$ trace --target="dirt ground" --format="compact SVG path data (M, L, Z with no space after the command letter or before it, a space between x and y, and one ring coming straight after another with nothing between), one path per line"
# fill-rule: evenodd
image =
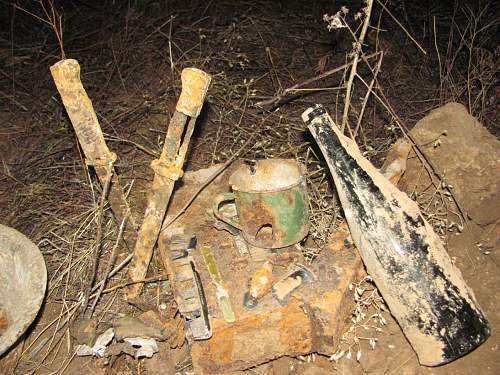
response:
M193 171L235 158L250 161L261 158L294 158L306 164L311 204L311 240L317 249L307 256L316 257L343 220L328 171L316 145L299 116L314 103L323 103L338 124L342 123L347 84L353 57L353 33L359 36L363 19L356 15L366 3L329 1L131 1L20 1L0 2L0 222L21 231L40 247L47 265L49 284L42 312L16 347L0 359L0 374L136 374L175 373L173 367L186 359L185 349L176 349L151 360L138 361L122 355L112 363L73 356L72 338L64 323L81 301L82 292L89 288L102 189L93 169L88 167L48 68L61 59L61 43L66 57L78 59L82 70L81 79L93 103L109 148L119 156L116 166L135 217L140 223L153 173L148 165L158 156L180 89L180 71L191 65L209 72L213 78L203 111L198 119L185 169ZM349 127L365 156L380 168L391 145L432 110L450 102L461 103L495 137L500 136L498 18L498 2L420 2L390 1L374 3L357 71L347 118ZM499 161L481 147L481 139L470 139L476 153L469 163L488 166L474 180L461 180L459 201L472 213L463 229L453 206L436 204L432 197L445 197L439 187L415 189L407 185L410 175L400 185L418 201L436 230L443 229L447 248L490 320L493 335L476 351L448 365L437 368L422 368L396 322L386 313L387 324L379 334L374 351L363 342L359 362L354 349L350 359L345 355L336 362L320 355L281 359L244 371L248 374L499 374L500 301L496 290L500 280L500 207L487 198L498 193ZM445 177L454 172L460 158L449 157L470 150L458 145L446 150L446 139L439 135L424 148ZM120 286L103 295L95 314L103 325L121 314L136 315L139 310L121 301ZM105 270L119 230L107 205L103 211L102 238L98 276ZM141 306L156 308L161 300L174 309L167 281L147 283ZM335 15L345 5L350 10L339 14L349 27L327 30L324 14ZM159 257L154 255L148 276L155 277L164 273ZM123 269L108 281L107 287L119 286L128 278ZM471 133L454 129L453 134L467 142ZM190 373L189 361L177 372ZM130 252L121 247L118 261ZM372 82L373 91L368 96L366 86ZM408 162L414 172L422 170Z

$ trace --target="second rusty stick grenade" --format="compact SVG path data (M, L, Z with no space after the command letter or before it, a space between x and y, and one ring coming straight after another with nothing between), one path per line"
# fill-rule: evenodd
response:
M196 120L201 110L211 79L210 75L198 69L192 68L186 68L181 72L182 86L182 91L176 106L176 110L171 118L160 158L150 164L155 173L150 196L141 228L139 232L132 261L129 270L129 275L132 281L139 281L145 278L147 271L166 211L176 180L182 176L183 172L182 168ZM125 291L125 298L129 301L133 301L139 294L142 288L142 283L130 285Z
M108 149L94 109L92 103L83 86L80 77L80 65L75 59L66 59L58 62L50 68L54 81L59 92L78 139L86 158L86 164L94 167L102 187L106 186L107 179L111 176L108 200L118 225L127 217L127 222L123 236L126 244L131 250L134 246L137 234L135 223L126 200L118 177L114 172L114 163L116 159L116 155Z

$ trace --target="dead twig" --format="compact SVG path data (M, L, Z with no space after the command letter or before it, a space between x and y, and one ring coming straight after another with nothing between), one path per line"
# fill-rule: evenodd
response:
M349 78L347 82L344 107L341 127L340 129L343 134L346 126L348 126L348 115L350 106L352 91L352 87L360 55L362 51L362 47L364 40L370 21L371 12L373 3L373 0L366 0L366 7L362 10L364 14L364 20L362 28L358 40L355 39L354 49L352 52L353 56L352 65ZM350 128L348 129L351 134L351 138L355 139L352 135Z
M324 79L336 73L344 70L352 65L353 61L345 64L303 81L283 90L281 93L271 98L255 103L256 106L261 107L270 107L275 108L280 105L280 103L284 102L287 97L301 90L305 86L310 84ZM382 52L377 52L365 56L366 59L371 59L379 55Z
M278 76L277 70L273 60L271 51L270 47L266 47L265 49L266 53L267 61L268 62L269 74L271 81L271 83L275 92L278 93L282 91L282 86Z
M93 313L106 284L106 282L110 274L112 266L116 260L118 254L117 251L119 247L119 244L123 234L126 222L128 218L127 214L123 219L120 225L118 234L115 243L108 261L108 264L104 273L102 283L97 292L89 313L90 317L92 317Z
M46 7L43 0L39 0L39 2L45 15L47 22L52 28L57 39L59 46L61 55L61 59L65 59L65 55L63 39L63 34L62 17L55 8L54 4L54 0L47 0L47 5Z
M358 119L356 127L353 133L353 134L354 139L357 135L358 131L360 128L363 117L368 100L373 89L374 84L380 71L383 59L383 51L380 51L381 53L380 57L375 68L372 79L363 100L361 111L358 117ZM359 76L357 73L355 75Z
M98 215L97 224L96 240L92 262L92 267L88 286L87 290L85 294L82 312L83 315L87 308L89 300L88 300L97 272L98 265L101 245L102 239L102 224L104 211L104 207L111 182L113 175L113 162L109 162L107 174L106 181L104 185L97 214ZM92 315L92 310L89 314Z
M376 0L379 4L389 15L404 32L423 54L426 55L427 53L425 49L418 43L406 29L397 19L387 8L380 0Z

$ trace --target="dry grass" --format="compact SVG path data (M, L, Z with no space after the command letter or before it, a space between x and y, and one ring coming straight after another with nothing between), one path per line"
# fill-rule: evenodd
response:
M336 362L344 358L348 360L355 359L358 361L361 359L363 351L368 349L375 350L378 337L387 323L383 315L387 312L384 302L373 282L372 277L368 276L363 279L348 286L352 292L355 306L348 329L344 332L341 338L336 351L329 359Z
M41 8L37 2L23 2L0 13L0 20L6 27L0 31L0 116L4 124L1 156L0 195L3 223L21 230L37 243L45 256L49 273L48 310L23 345L22 354L18 359L18 372L62 373L73 357L66 323L76 315L92 272L92 253L95 246L101 188L92 170L86 168L71 127L51 81L48 67L59 59L63 46L66 57L77 58L82 66L82 81L92 99L110 148L119 155L117 167L130 192L129 201L136 216L141 218L151 175L148 162L161 151L161 143L180 88L180 71L189 65L203 69L214 75L206 106L195 131L187 168L192 170L227 161L235 155L248 161L263 158L294 158L306 164L310 202L312 231L304 252L312 262L343 218L325 163L300 118L300 112L316 102L324 104L338 123L357 124L350 130L367 156L379 166L389 146L429 109L451 99L467 103L472 113L482 119L494 132L498 110L492 108L497 101L498 52L490 49L492 35L498 30L498 19L492 19L490 13L457 5L453 10L430 9L432 23L420 23L423 12L388 8L408 29L390 34L385 31L391 19L375 2L365 43L356 44L356 55L352 55L352 42L359 43L360 21L345 18L350 33L339 30L328 33L322 14L336 12L329 3L294 2L282 8L278 3L255 0L235 3L228 1L212 2L194 1L188 9L183 2L106 2L96 5L74 2L54 11ZM436 176L433 187L415 194L432 225L450 227L449 195ZM107 287L119 286L105 294L96 307L97 318L104 321L126 308L117 297L125 276L121 270L108 279ZM105 206L102 227L102 255L97 274L100 281L107 270L119 228ZM256 104L282 95L300 82L311 82L270 110L263 109ZM146 301L153 304L166 296L163 282ZM408 36L420 41L430 40L425 57ZM344 64L345 68L314 82L310 79ZM127 256L127 249L119 249L117 264ZM162 271L155 260L151 268L154 276ZM349 70L353 56L359 56L356 68ZM369 61L365 56L375 53L378 59ZM349 102L343 99L348 82ZM406 53L397 52L402 44ZM52 20L48 24L36 18ZM441 70L436 74L436 60ZM421 29L410 25L426 25ZM445 25L452 18L451 28Z

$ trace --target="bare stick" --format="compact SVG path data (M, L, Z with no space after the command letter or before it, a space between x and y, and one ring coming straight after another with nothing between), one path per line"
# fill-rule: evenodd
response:
M282 88L281 83L279 79L275 65L273 61L271 52L270 47L266 47L265 49L268 62L269 74L272 86L273 86L275 92L278 93L282 91Z
M107 175L106 182L104 185L101 197L98 211L97 228L96 240L94 252L92 262L92 268L89 283L84 299L82 313L84 314L88 305L89 300L88 299L91 292L92 286L96 277L97 270L99 261L100 250L102 241L102 224L103 218L104 206L109 189L112 178L113 170L113 164L114 163L110 162ZM92 311L90 314L92 315Z
M371 93L373 88L373 86L376 81L378 74L380 70L383 58L383 51L381 51L381 54L373 74L373 77L368 88L363 101L361 111L359 115L356 127L353 133L353 138L355 138L361 125L361 124L366 106ZM355 75L359 76L358 74Z
M139 280L129 281L122 283L118 284L103 290L102 293L105 294L112 292L118 289L124 288L131 285L138 284L145 284L158 281L163 281L168 279L168 276L165 274L159 274L161 275L156 275L151 277L145 278ZM94 298L97 294L93 294L90 298Z
M60 49L61 55L61 59L65 59L65 55L63 39L62 21L62 17L54 7L54 0L48 0L48 10L46 7L43 0L38 0L44 12L48 22L52 28L58 41Z
M104 289L112 267L116 259L117 255L117 250L118 250L121 237L122 237L125 226L126 221L128 217L126 216L123 220L120 226L118 234L113 248L110 256L106 270L104 274L103 281L97 293L90 310L90 317L92 317L94 311L98 301Z
M440 85L442 88L443 80L442 67L441 63L441 59L438 46L437 43L436 24L436 18L434 15L433 19L434 39L434 43L438 59L439 69Z
M109 278L113 276L129 263L133 256L133 254L130 254L125 258L109 273L108 278ZM92 292L95 292L106 280L102 279L100 282L96 283L92 289ZM91 298L92 296L88 297Z
M405 28L397 19L387 8L380 0L377 0L380 5L389 15L396 23L405 33L420 50L425 56L428 53L423 48L411 35Z
M327 71L319 75L298 83L288 88L284 89L282 93L271 98L263 101L257 102L256 105L260 107L273 106L277 105L284 100L287 95L299 91L302 87L315 82L326 78L331 75L344 70L353 64L352 61L343 65ZM376 52L366 56L366 59L370 59L378 55L382 52Z
M352 86L354 78L356 75L356 70L363 44L367 29L368 29L371 13L373 2L373 0L366 0L365 17L362 29L360 33L359 39L355 43L354 51L354 56L351 69L349 78L347 84L346 94L342 120L341 131L343 133L347 123L351 97L352 93Z

